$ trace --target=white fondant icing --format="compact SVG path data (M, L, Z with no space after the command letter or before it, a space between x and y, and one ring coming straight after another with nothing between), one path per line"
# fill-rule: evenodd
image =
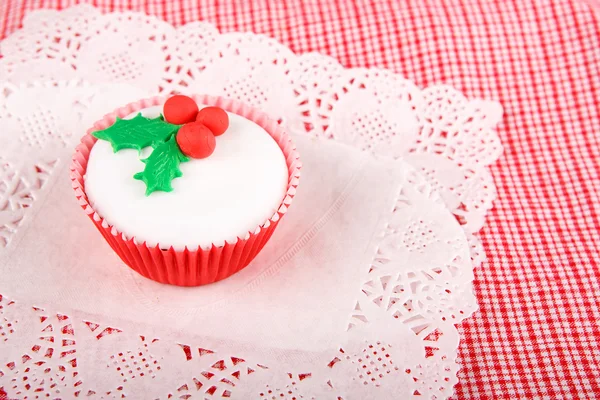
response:
M235 241L237 237L246 238L249 231L254 231L275 214L286 192L288 177L288 170L283 153L272 137L260 126L238 115L229 113L230 126L223 135L216 137L216 149L210 157L201 160L193 159L180 165L183 176L172 181L173 192L157 192L145 197L145 183L133 178L134 174L143 170L144 166L141 160L149 154L151 149L146 147L140 155L136 150L127 149L114 153L108 141L98 140L90 153L85 180L85 190L91 205L107 222L129 237L135 237L137 242L146 241L149 246L174 247L177 251L184 248L209 247ZM159 106L143 109L142 114L147 117L157 117L163 109Z

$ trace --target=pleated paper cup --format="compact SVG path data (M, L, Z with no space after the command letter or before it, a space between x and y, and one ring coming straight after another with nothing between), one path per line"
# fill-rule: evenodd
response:
M72 185L79 204L111 247L128 266L142 275L157 282L181 286L197 286L212 283L226 278L246 267L264 247L291 204L299 183L301 163L294 144L289 136L280 125L265 114L238 101L217 97L199 95L193 97L197 104L217 106L251 120L267 131L277 143L285 157L288 170L288 183L286 193L276 213L253 231L249 231L244 237L218 246L214 244L208 248L197 247L192 249L186 248L182 251L177 251L166 243L160 243L155 246L148 246L114 227L93 209L86 194L84 179L91 150L97 139L90 133L110 127L118 117L123 118L141 109L164 104L166 97L156 97L132 103L109 114L95 124L87 132L76 149L71 164L71 175Z

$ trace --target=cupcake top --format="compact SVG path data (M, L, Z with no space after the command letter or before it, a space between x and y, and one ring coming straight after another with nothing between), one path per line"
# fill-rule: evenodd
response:
M167 101L166 105L147 108L118 121L106 130L92 133L99 139L90 152L85 178L85 191L91 206L108 223L129 237L134 237L138 243L145 242L150 246L172 247L176 249L217 246L234 242L238 237L243 239L256 230L276 213L285 195L288 181L288 170L283 153L273 138L259 125L238 115L208 108L186 110L185 106L174 107ZM140 151L130 144L123 148L118 144L136 137L137 131L131 133L126 126L117 133L126 135L118 142L105 133L119 124L135 124L138 120L142 126L148 126L148 132L166 132L171 128L163 123L172 121L174 132L163 134L158 142L138 140ZM191 116L201 123L185 123Z

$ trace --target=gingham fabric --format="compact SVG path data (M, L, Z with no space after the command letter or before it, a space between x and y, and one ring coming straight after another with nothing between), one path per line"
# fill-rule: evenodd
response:
M93 1L103 11L133 9L158 16L177 26L200 18L214 23L223 31L254 31L272 36L297 52L316 51L333 56L346 66L382 67L398 72L422 86L440 83L451 84L469 96L501 101L506 115L498 130L506 152L491 169L500 194L481 234L488 259L476 272L475 290L481 310L460 326L461 335L459 384L456 388L456 398L546 398L551 399L600 398L600 4L595 0L551 1L429 0L396 1L296 0L186 0L179 2L164 0ZM0 0L0 38L16 30L27 11L37 8L64 8L76 2L64 0Z

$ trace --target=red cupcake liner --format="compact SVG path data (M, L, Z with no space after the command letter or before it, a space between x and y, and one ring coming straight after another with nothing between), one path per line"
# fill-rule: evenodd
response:
M181 286L197 286L212 283L226 278L246 267L262 249L271 237L279 222L290 206L294 197L299 183L301 163L293 141L280 125L265 114L245 105L239 101L205 95L193 96L198 104L213 105L244 117L256 123L268 132L275 140L285 156L288 172L288 184L286 193L276 213L253 231L248 232L243 239L239 237L233 242L218 246L213 245L209 248L186 249L177 252L172 246L167 250L161 248L160 243L153 247L148 247L145 242L138 244L134 238L130 238L105 221L90 205L85 190L84 178L90 152L97 139L90 133L106 128L114 123L117 117L122 118L140 109L163 104L167 97L155 97L129 104L107 115L90 128L77 147L73 156L70 171L72 185L79 204L111 247L128 266L142 275L157 282Z

